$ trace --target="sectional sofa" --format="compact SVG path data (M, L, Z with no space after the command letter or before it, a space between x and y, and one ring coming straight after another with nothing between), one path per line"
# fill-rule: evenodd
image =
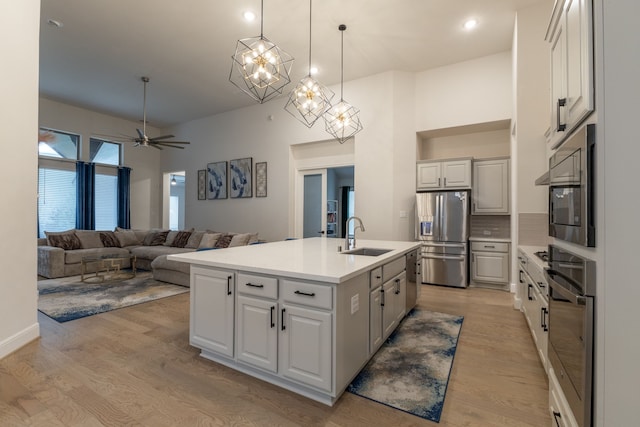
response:
M141 230L116 228L116 231L70 230L62 232L45 232L47 237L38 239L38 275L48 278L57 278L81 274L82 259L88 257L123 257L136 256L136 269L152 270L155 279L189 287L189 264L167 260L167 255L202 250L220 249L251 244L258 242L258 233L219 232L208 230L184 230L174 231L157 229ZM93 272L97 266L95 263L88 263L85 272ZM122 262L122 268L130 268L130 262L128 258Z

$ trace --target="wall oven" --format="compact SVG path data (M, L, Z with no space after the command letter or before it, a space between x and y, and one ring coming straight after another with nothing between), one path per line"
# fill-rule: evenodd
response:
M552 245L549 248L549 269L545 272L549 284L548 357L567 401L579 426L588 427L592 425L593 379L594 338L595 322L594 310L595 294L595 262L583 258Z
M549 174L549 235L559 239L591 247L595 245L595 124L588 124L576 131L573 136L563 143L549 161L550 165Z

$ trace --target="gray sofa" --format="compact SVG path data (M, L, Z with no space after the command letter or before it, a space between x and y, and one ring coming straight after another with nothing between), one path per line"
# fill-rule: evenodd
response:
M81 274L82 259L86 257L127 257L132 255L136 256L136 269L152 270L155 279L189 287L189 264L167 260L167 255L202 250L216 249L251 244L258 241L257 233L225 233L208 230L204 231L185 230L175 231L153 229L149 230L130 230L117 228L115 232L87 230L69 230L57 233L47 233L47 238L38 239L38 275L48 278L57 278ZM93 272L97 267L97 263L88 263L85 272ZM122 268L130 268L130 260L123 260Z

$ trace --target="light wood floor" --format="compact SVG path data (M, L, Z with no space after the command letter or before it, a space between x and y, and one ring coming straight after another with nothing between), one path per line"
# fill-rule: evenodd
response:
M552 424L547 412L547 381L522 314L511 308L511 293L477 288L463 289L423 286L419 306L432 310L465 316L440 424L436 424L346 392L333 407L325 406L199 357L198 351L188 345L188 294L181 295L60 324L40 314L41 338L0 361L0 426L218 426L223 425L246 426L484 426L547 426Z

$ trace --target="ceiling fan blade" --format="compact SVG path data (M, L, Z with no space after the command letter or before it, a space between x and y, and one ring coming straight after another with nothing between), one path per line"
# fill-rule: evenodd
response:
M144 133L139 129L136 129L137 132L139 136L139 138L144 139L145 137Z
M184 147L177 145L172 145L167 143L159 142L154 142L154 143L149 145L156 147L159 145L163 145L162 146L171 148L184 149Z
M157 137L149 138L149 141L155 141L164 139L168 138L172 138L176 136L169 134L167 135L159 136Z
M190 144L190 142L188 141L177 141L159 140L150 140L150 142L155 143L175 144Z

